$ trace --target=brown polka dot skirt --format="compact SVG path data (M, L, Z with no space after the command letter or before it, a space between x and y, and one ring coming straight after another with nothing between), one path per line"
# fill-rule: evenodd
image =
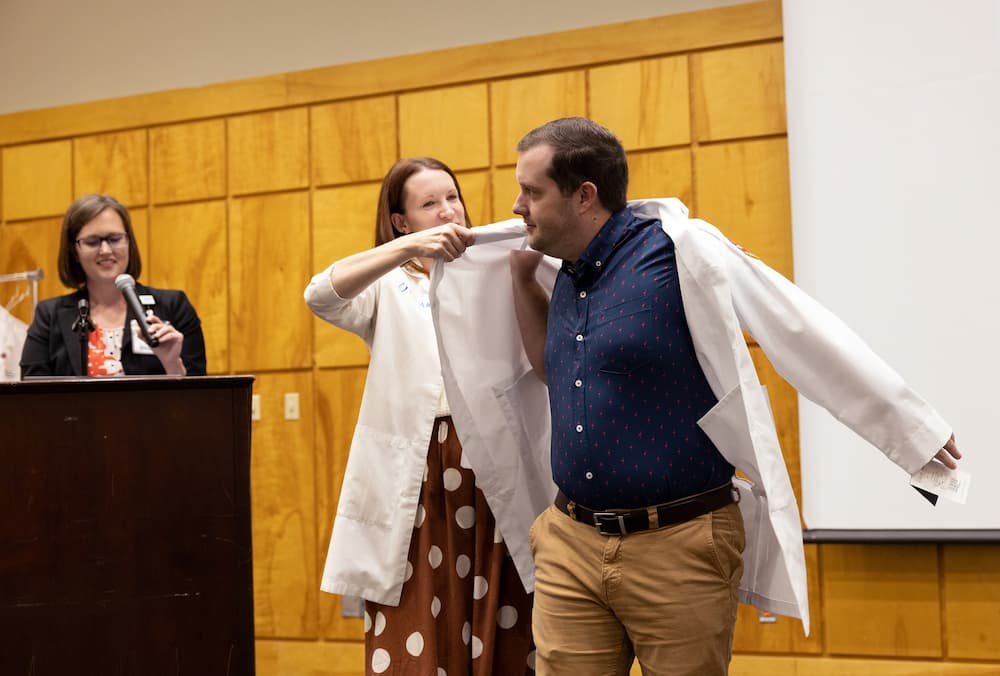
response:
M365 620L366 673L399 676L477 676L534 674L534 648L531 638L531 595L526 593L481 490L476 486L473 471L460 466L462 449L450 417L436 419L408 557L406 578L398 608L366 601Z

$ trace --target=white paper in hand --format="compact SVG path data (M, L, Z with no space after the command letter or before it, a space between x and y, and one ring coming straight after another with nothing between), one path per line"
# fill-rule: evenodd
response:
M911 485L960 504L966 504L972 475L960 470L952 470L937 461L931 461L915 474L911 476Z

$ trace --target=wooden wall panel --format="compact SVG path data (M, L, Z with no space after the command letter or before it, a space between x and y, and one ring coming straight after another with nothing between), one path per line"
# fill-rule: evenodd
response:
M303 107L236 117L227 119L228 129L229 188L233 195L308 187L309 182L308 133L308 110ZM267 162L261 162L259 158L267 158Z
M363 394L367 371L364 367L317 371L315 379L316 403L316 435L315 456L317 460L316 484L317 498L317 555L318 571L322 574L349 451ZM340 595L320 593L320 620L321 634L326 638L359 641L363 639L363 619L342 617Z
M400 156L407 157L430 155L446 163L455 171L488 167L490 162L489 153L488 91L484 83L430 90L399 95L399 138Z
M107 101L88 102L0 116L0 144L13 144L47 138L94 133L119 128L159 124L298 105L350 99L412 89L416 86L436 87L572 68L584 65L648 57L782 38L781 2L766 0L694 12L642 19L605 26L590 27L553 34L538 35L436 51L253 78L188 89L156 92Z
M676 197L686 204L689 208L693 208L692 199L692 186L691 153L688 148L672 150L647 152L633 152L628 154L629 170L628 199L641 199L657 197Z
M318 638L318 579L317 568L314 435L315 411L312 373L307 372L258 375L252 390L261 398L261 420L253 423L251 478L252 489L255 633L259 637ZM284 397L286 393L299 393L300 420L285 420L284 415Z
M694 121L696 140L716 140L786 133L783 48L781 41L765 44L708 51L692 55Z
M300 297L312 275L318 273L337 260L369 248L374 244L376 213L380 184L370 183L314 191L313 197L313 270L301 285ZM367 347L361 339L314 316L312 323L315 334L315 363L319 366L367 366L369 355Z
M797 676L997 676L1000 672L996 665L970 663L905 660L859 659L763 656L735 655L728 676L774 676L778 675Z
M61 224L61 218L28 221L3 225L0 229L0 271L6 273L23 272L41 268L44 275L38 286L38 296L40 300L70 292L59 280L57 264ZM20 291L30 291L30 285L26 282L0 285L0 303L5 305ZM12 315L30 324L32 311L30 297L11 308Z
M504 80L492 83L490 94L493 163L497 165L514 164L517 158L516 145L526 133L552 119L570 116L585 116L587 112L585 71L573 71Z
M488 170L456 173L459 182L466 207L467 218L470 224L476 226L483 225L493 222L491 210L492 198L492 186Z
M380 181L398 157L396 126L396 96L382 96L372 98L328 104L311 108L310 143L312 162L312 181L317 186L368 181Z
M519 188L514 167L507 168L495 169L492 174L491 188L493 205L492 221L496 222L516 217L511 210L519 192Z
M145 205L148 200L148 155L147 132L143 129L89 136L73 140L73 198L90 193L99 193L113 196L126 206Z
M713 223L729 238L745 247L791 280L793 274L787 140L783 138L702 146L695 149L695 171L696 175L695 200L699 208L692 215Z
M2 149L2 170L3 216L4 220L30 219L63 214L72 200L71 177L72 157L70 141L57 141Z
M225 122L220 119L151 128L150 132L151 178L151 198L154 203L163 203L222 197L226 194Z
M304 192L235 199L231 202L229 239L230 339L231 369L240 373L279 369L307 368L312 365L312 339L310 314L302 298L302 292L312 273L309 264L309 194Z
M589 96L590 114L593 119L615 132L627 150L661 147L685 144L690 141L690 115L688 103L688 65L686 56L671 57L630 62L591 69L589 73L590 83Z
M154 286L184 290L199 315L205 340L208 372L214 374L229 373L228 297L226 203L220 200L180 205L157 207L151 216L151 245L145 258L148 263L148 282Z
M829 544L821 546L822 606L825 615L826 650L830 654L907 657L943 657L943 652L937 547L933 545L908 545L904 544L840 545Z
M943 598L945 613L945 623L948 633L946 649L949 657L1000 661L1000 548L986 545L943 545Z
M133 231L143 264L143 272L147 270L146 266L149 255L150 247L150 242L149 211L145 208L133 208L129 210L129 214L132 225ZM53 260L53 271L57 274L56 266L58 261Z
M256 676L364 676L364 645L356 642L315 642L260 639L255 643L256 655Z

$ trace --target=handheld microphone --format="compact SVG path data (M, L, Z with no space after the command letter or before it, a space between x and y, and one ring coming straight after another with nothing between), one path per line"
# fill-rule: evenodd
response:
M115 279L115 285L122 293L130 310L134 315L145 340L151 347L155 347L159 345L159 340L150 333L149 327L146 321L146 316L135 289L135 281L133 277L126 273L118 275Z

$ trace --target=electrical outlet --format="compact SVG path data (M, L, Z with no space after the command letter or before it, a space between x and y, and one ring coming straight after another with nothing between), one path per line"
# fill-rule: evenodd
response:
M285 420L299 420L300 416L299 401L299 393L295 392L285 393L284 400Z
M261 400L259 394L252 394L251 401L251 421L256 422L261 420Z

